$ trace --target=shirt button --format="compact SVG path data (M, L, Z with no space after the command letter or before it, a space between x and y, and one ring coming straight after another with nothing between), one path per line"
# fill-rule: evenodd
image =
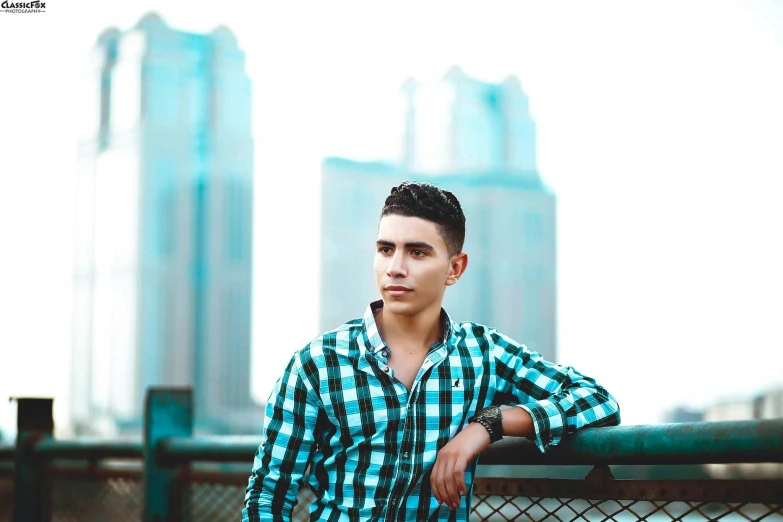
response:
M406 451L403 455L403 459L406 460L409 458L409 453L407 452Z
M389 373L389 367L384 367L383 371L387 373Z
M397 502L397 500L396 499L392 499L390 503L391 506L394 507L396 506Z

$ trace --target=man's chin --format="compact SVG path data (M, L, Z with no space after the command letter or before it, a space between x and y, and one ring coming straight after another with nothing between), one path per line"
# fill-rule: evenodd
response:
M392 314L399 315L410 316L415 315L421 311L420 308L411 303L405 302L392 298L386 298L384 301L384 309Z

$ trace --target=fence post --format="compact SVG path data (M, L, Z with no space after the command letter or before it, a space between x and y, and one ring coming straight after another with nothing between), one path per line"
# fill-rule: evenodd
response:
M14 522L49 522L50 500L45 482L44 471L45 462L35 454L35 445L41 440L53 437L53 398L16 398L17 406L17 433L14 462Z
M144 430L144 522L175 522L175 514L180 508L174 504L177 494L175 481L178 470L167 466L159 458L157 448L161 440L170 437L191 437L193 428L193 409L192 392L190 388L149 388L145 397Z

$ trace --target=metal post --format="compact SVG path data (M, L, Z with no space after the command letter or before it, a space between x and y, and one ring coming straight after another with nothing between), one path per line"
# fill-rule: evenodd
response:
M150 388L147 392L145 403L144 432L144 522L175 522L181 506L177 506L177 493L176 475L181 466L176 469L163 463L158 449L160 441L168 437L191 437L193 428L193 413L192 392L190 388Z
M35 446L39 441L52 438L54 426L53 417L53 399L41 398L16 398L17 406L17 435L14 462L14 522L45 522L49 521L50 500L44 474L45 460L35 454Z

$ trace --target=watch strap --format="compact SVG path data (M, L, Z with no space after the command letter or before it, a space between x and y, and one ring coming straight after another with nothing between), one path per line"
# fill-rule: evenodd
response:
M480 424L486 429L490 436L490 443L496 442L502 439L502 434L495 430L491 424L484 419L479 417L471 417L468 422L475 422Z

